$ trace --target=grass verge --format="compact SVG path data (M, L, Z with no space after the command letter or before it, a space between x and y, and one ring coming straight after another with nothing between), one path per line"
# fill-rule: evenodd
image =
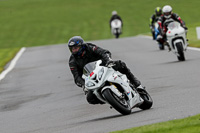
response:
M137 127L125 130L113 132L111 133L200 133L200 114L194 116L182 119L169 121L167 122L158 123L150 125L140 126L142 127Z
M8 48L3 48L5 49L0 49L0 71L1 73L4 69L6 63L7 64L16 54L20 49L21 48L10 48L12 49Z

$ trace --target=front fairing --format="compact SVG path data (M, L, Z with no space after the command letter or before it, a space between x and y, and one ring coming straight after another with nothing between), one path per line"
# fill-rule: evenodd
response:
M185 31L183 27L181 27L180 23L176 22L172 22L168 25L167 29L168 29L166 34L168 38L176 36L181 35L185 33Z
M102 66L101 68L97 69L96 69L88 75L85 79L85 87L89 90L93 90L99 88L104 85L105 81L105 75L106 73L110 73L110 71L108 71L108 68ZM101 71L103 71L103 74L101 74Z
M176 55L178 51L177 52L176 45L177 43L181 43L183 46L184 50L186 50L188 44L187 43L186 37L186 33L185 29L177 22L176 21L169 23L169 24L167 28L168 30L166 34L167 35L167 39L169 44L172 49L172 50Z

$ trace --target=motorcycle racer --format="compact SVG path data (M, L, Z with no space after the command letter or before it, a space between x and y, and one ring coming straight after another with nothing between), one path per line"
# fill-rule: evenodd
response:
M155 10L155 14L152 15L150 19L150 25L149 23L150 29L152 33L153 40L157 39L155 37L154 24L154 23L158 21L159 18L162 14L162 9L160 7L156 7Z
M117 11L112 11L112 15L109 22L111 28L111 22L115 19L117 19L121 21L123 27L123 22L121 18L117 13Z
M182 21L182 19L177 14L172 12L172 7L169 5L167 5L163 7L162 12L163 10L163 15L159 18L158 22L159 26L159 28L161 35L158 36L157 39L158 42L168 46L170 52L171 50L171 48L170 48L168 43L166 41L166 36L167 28L168 24L174 20L180 23L183 28L187 30L187 26L186 28L184 21Z
M98 60L102 60L102 65L104 65L106 66L111 63L113 63L116 65L112 68L122 73L123 74L125 74L130 81L130 83L139 89L143 89L142 85L141 87L141 82L132 74L130 70L126 65L125 63L120 60L114 61L111 58L111 54L109 51L99 47L91 43L87 43L79 36L75 36L71 38L70 38L68 42L68 46L71 53L71 55L69 61L69 66L74 78L75 84L78 86L83 88L83 90L87 95L87 101L91 104L96 104L101 103L95 96L93 93L87 92L88 91L84 88L85 82L86 81L82 78L83 70L84 66L88 63L93 62Z

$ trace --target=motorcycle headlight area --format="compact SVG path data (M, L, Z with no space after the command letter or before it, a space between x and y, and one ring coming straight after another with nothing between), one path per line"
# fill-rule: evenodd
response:
M86 84L87 87L91 87L95 85L95 84L90 81L89 80Z
M104 68L102 68L98 73L98 78L100 81L102 77L104 72Z

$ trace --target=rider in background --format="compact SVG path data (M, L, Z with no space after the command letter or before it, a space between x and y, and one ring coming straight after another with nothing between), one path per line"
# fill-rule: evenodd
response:
M159 18L162 14L162 9L160 7L156 7L155 10L155 14L152 15L150 19L150 24L149 24L152 34L153 40L155 40L155 34L154 27L154 23L158 21Z
M121 21L123 27L123 22L121 18L117 13L117 11L112 11L112 15L109 22L110 24L110 28L111 26L111 22L115 19L117 19Z
M169 5L167 5L163 7L162 12L163 10L163 15L159 18L158 22L159 26L159 28L161 35L158 36L157 39L158 42L168 46L170 52L171 48L170 49L169 44L167 42L166 37L167 27L169 23L173 20L174 20L180 23L182 27L186 30L187 30L187 26L186 28L184 21L181 20L180 16L179 16L176 14L172 12L172 7Z
M87 93L87 101L91 104L96 104L101 103L92 92L86 90L85 85L85 80L82 78L84 66L89 63L92 62L99 60L102 60L102 64L100 65L106 66L110 64L111 63L116 65L112 68L122 73L123 74L125 74L130 81L130 83L136 87L136 89L143 89L143 88L140 81L132 74L130 70L126 65L125 63L120 60L114 61L111 58L111 54L109 51L99 47L91 43L85 43L83 39L79 36L75 36L70 39L69 38L68 45L69 49L71 52L72 53L69 60L69 66L74 78L75 84L80 87L82 87L86 95Z

